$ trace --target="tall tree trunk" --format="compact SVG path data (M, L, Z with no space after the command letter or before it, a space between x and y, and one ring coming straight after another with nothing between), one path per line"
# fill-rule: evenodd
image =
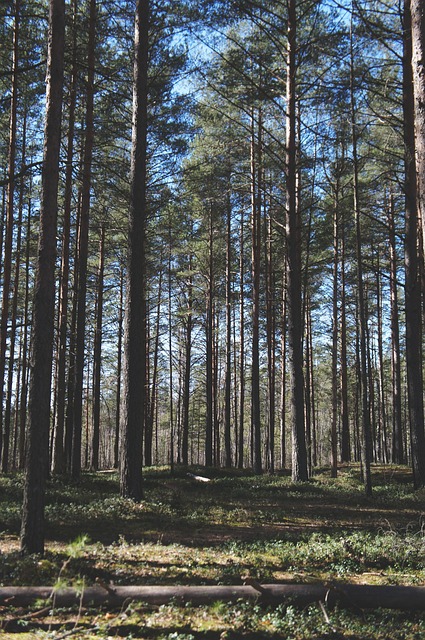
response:
M258 148L256 149L255 138L254 110L251 117L251 159L252 235L252 363L251 386L251 412L252 464L254 473L262 474L261 445L261 421L260 398L260 380L259 331L260 309L260 258L261 236L261 197L262 181L261 174L262 170L261 153L262 138L261 133L262 124L260 111L258 117ZM256 151L258 155L258 167L256 159Z
M286 269L286 262L285 260L282 285L282 311L281 334L281 379L280 402L280 408L279 412L280 418L280 440L281 450L280 459L281 469L286 469L286 454L287 450L286 441L286 377L287 369L286 365L287 357L287 296Z
M183 385L182 414L182 463L187 466L189 462L189 433L190 399L191 364L192 354L193 298L193 277L192 273L193 263L193 256L189 254L189 263L188 268L189 270L187 296L185 336L184 377Z
M237 465L240 470L244 465L244 455L245 433L244 425L245 419L245 299L244 254L245 246L244 235L245 229L243 212L241 213L240 234L240 247L239 270L240 287L239 290L239 338L240 342L239 349L239 407L238 416L239 420L238 439L238 458Z
M309 376L310 398L311 407L310 416L310 422L309 428L311 436L311 464L313 469L317 466L318 456L317 424L316 410L315 391L314 361L313 340L313 327L311 309L311 299L310 302L310 311L307 317L308 322L307 327L307 338L309 342L309 347L308 351L309 355Z
M216 300L213 300L213 370L212 374L213 386L213 427L214 449L214 465L219 466L221 461L221 441L219 413L218 392L219 357L219 315L217 312Z
M305 430L307 457L307 467L309 478L312 474L312 417L313 413L312 400L312 388L311 384L312 376L312 358L310 337L311 319L311 297L306 287L304 290L303 311L302 315L304 328L304 378L305 400Z
M78 299L78 270L74 267L73 289L70 325L69 355L67 385L67 398L65 422L64 453L67 471L71 473L72 459L72 449L74 425L74 402L73 402L75 386L75 362L76 340L77 307ZM78 240L80 229L80 221L81 199L79 196L76 222L77 236L74 249L74 266L78 264L79 241Z
M8 434L4 433L3 416L4 384L5 380L7 336L9 313L9 303L12 261L12 254L14 219L15 169L18 92L19 39L21 0L15 0L14 13L13 44L12 73L11 99L10 106L8 163L8 178L6 208L6 227L3 266L2 299L2 304L0 324L0 456L2 469L7 468L7 459L9 446Z
M127 278L127 290L124 347L124 374L123 407L121 424L122 440L121 475L121 495L140 501L142 497L142 433L145 421L146 371L146 237L147 202L146 197L147 161L147 105L149 0L137 0L135 22L135 52L133 98L133 136L131 166L131 194L129 220L129 248Z
M24 310L23 323L22 330L23 334L22 353L21 384L19 402L19 442L18 446L19 450L19 469L23 470L25 462L25 441L26 435L27 413L28 379L28 338L30 321L29 316L29 303L30 293L29 288L30 268L31 207L32 203L31 199L32 183L30 183L30 191L28 205L26 232L25 267L25 287Z
M158 375L159 342L160 334L160 326L162 307L162 286L163 272L160 267L158 287L157 310L156 317L155 332L151 386L151 390L149 398L149 403L147 400L147 411L145 427L144 450L144 458L145 466L152 466L153 462L153 438L156 410Z
M276 339L275 332L275 318L276 312L274 302L274 265L272 249L272 216L270 212L265 218L265 240L264 244L265 252L266 299L266 322L267 344L268 378L268 402L269 406L268 427L268 455L267 464L269 473L274 473L275 469L275 425L276 403L275 399L276 391L276 386L275 343Z
M402 424L401 370L400 359L400 343L399 320L398 298L397 275L397 263L394 202L393 194L391 193L388 211L390 274L391 327L391 357L392 379L392 403L393 407L392 426L392 454L391 459L393 463L401 464L405 461L404 456Z
M340 382L341 404L341 462L349 462L351 459L350 434L348 391L347 354L347 331L346 308L346 278L345 271L346 267L345 254L345 230L344 219L342 219L341 232L341 248L340 252L341 268L341 318L340 322L341 350Z
M172 252L171 229L171 218L169 221L169 230L168 247L169 251L168 258L168 341L169 363L169 436L170 440L169 455L169 461L171 472L174 470L174 457L175 446L174 439L175 435L174 414L174 401L173 378L173 371L174 367L173 356L173 344L172 321Z
M57 223L58 194L63 78L63 66L65 11L64 0L50 0L46 97L46 106L39 237L39 247L33 308L33 354L29 401L29 425L27 445L21 535L21 551L26 554L39 553L44 552L44 521L45 485L48 472L51 382L52 370L54 322L56 243Z
M213 225L212 210L210 210L210 224L208 245L209 257L209 269L207 286L206 305L206 422L205 445L205 466L212 466L213 462L213 441L214 409L213 402L214 398L213 389L213 345L214 341L213 306L214 272L213 265Z
M5 432L2 466L2 472L7 473L9 465L9 456L11 425L12 409L13 382L15 374L15 356L17 321L17 314L20 280L21 250L23 209L24 186L21 181L19 195L17 229L17 233L15 255L15 263L12 300L11 319L9 346L9 357L6 400L4 419L4 434ZM24 166L26 153L26 129L27 115L25 111L23 126L23 134L21 164Z
M81 460L83 405L83 391L86 313L87 270L88 254L89 219L92 172L92 162L94 135L94 83L95 59L96 15L97 11L96 0L89 0L89 34L87 54L87 79L84 150L80 222L79 248L78 259L78 289L77 312L75 370L75 383L73 405L74 419L71 472L73 478L77 480L81 471Z
M232 287L231 268L231 216L232 210L230 196L230 172L228 177L229 185L227 200L226 221L226 293L225 297L226 315L226 348L225 381L224 435L225 455L225 467L231 467L232 463L231 438L231 381L232 367L231 360L232 346L231 342L232 336L232 319L231 296Z
M387 417L387 402L385 384L384 366L383 323L382 296L380 255L378 247L377 258L376 276L377 298L378 348L378 369L379 391L379 397L380 405L379 418L382 452L382 459L384 463L389 463L388 440Z
M296 158L297 153L296 142L296 48L297 44L296 33L297 22L296 9L296 0L288 0L287 89L286 128L286 229L287 293L288 339L288 359L291 378L292 446L292 478L295 482L308 480L307 455L305 429L303 351L302 341L303 335L302 301L301 296L301 227L300 212L297 207L296 188L297 175Z
M56 385L56 414L55 435L53 459L53 472L57 474L65 473L66 468L64 443L65 421L66 375L66 360L68 317L69 262L70 244L71 205L72 201L73 167L75 119L77 84L77 28L76 24L77 8L77 0L72 0L72 35L73 39L72 50L72 65L69 94L66 170L62 228L62 242L59 297L57 364Z
M422 226L422 232L425 233L425 8L422 0L410 0L411 44L411 56L414 108L414 134L417 190L416 197L418 216L420 217Z
M118 469L119 463L119 452L120 430L121 391L122 358L123 321L123 308L124 286L124 270L122 266L120 269L120 291L118 315L118 333L117 356L117 367L116 378L117 382L116 389L116 401L115 424L114 453L114 468Z
M353 167L353 199L355 231L357 279L359 312L360 368L359 384L360 388L360 411L362 430L362 450L363 476L366 495L371 495L372 491L371 473L372 439L369 408L369 383L367 361L367 317L363 275L362 239L360 204L359 199L359 166L357 146L358 140L358 129L356 121L356 109L354 79L354 58L352 31L350 37L350 97Z
M93 366L93 424L92 437L91 460L91 468L96 471L99 467L100 424L101 384L102 340L103 311L104 275L105 253L105 222L101 227L101 232L99 244L99 261L97 287L96 306L96 323L94 341Z
M420 119L415 132L414 125L416 114L420 118L421 111L419 105L414 110L414 97L412 89L415 75L412 70L418 74L420 69L420 31L421 21L420 17L421 3L415 0L405 0L404 9L403 96L405 159L406 236L405 243L405 267L406 277L405 296L406 318L406 357L411 448L414 483L416 487L425 486L425 451L422 350L421 284L420 279L419 242L420 227L418 218L422 214L419 207L420 199L417 194L417 186L422 178L418 175L425 172L425 164L421 164L421 171L415 162L415 139L420 148L416 150L416 161L421 162L421 154L425 147L420 145ZM410 5L415 13L415 28L411 22ZM413 43L419 47L413 60L412 47Z
M331 477L337 478L338 452L338 360L338 290L339 240L339 223L338 225L339 205L338 198L339 194L339 190L337 186L335 193L335 199L333 215L333 276L332 331L332 411L331 434Z

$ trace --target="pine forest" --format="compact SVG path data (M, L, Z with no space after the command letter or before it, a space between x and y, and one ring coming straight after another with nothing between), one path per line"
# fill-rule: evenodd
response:
M121 495L137 502L143 499L145 471L153 467L249 470L256 476L289 472L294 483L305 483L322 467L335 479L344 464L357 464L366 497L374 494L374 465L405 465L412 471L412 488L425 487L425 449L422 327L425 319L425 11L421 0L101 0L11 0L0 5L0 285L0 474L24 474L21 543L23 553L43 552L45 493L47 478L64 477L75 483L85 473L117 469Z

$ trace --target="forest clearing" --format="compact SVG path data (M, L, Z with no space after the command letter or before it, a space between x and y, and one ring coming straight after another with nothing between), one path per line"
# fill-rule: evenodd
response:
M250 581L258 584L353 585L424 585L425 576L424 490L412 492L410 472L406 467L374 466L374 498L365 497L358 466L347 466L340 470L339 479L330 479L329 469L320 469L309 483L294 484L287 474L255 476L247 472L210 470L211 483L195 483L183 469L154 468L145 473L145 498L140 504L118 496L119 484L116 472L84 474L75 487L53 478L48 484L46 550L44 556L20 556L19 539L22 477L1 477L0 522L0 587L7 585L74 587L80 592L94 585L112 588L121 586L240 585ZM160 605L128 601L118 607L58 606L53 601L33 603L30 607L0 605L1 637L91 638L126 637L166 640L342 639L420 640L425 635L425 615L423 610L413 611L320 604L294 606L290 601L275 605L244 599L234 602L211 601L210 605L181 605L177 600Z

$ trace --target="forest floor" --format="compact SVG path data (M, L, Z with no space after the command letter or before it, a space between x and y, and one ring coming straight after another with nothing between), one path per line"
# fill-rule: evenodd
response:
M286 474L255 476L234 471L189 469L212 479L208 483L196 482L178 467L172 476L167 468L158 468L145 471L145 500L139 504L120 498L116 472L85 473L77 485L56 478L49 481L47 501L47 540L45 556L20 557L18 540L23 478L19 475L0 476L0 586L63 585L79 587L96 583L120 585L241 585L248 577L262 583L343 583L397 585L425 585L425 490L413 491L411 472L405 467L373 466L373 497L365 497L357 465L341 467L337 480L330 478L329 469L317 470L309 483L293 484ZM129 602L118 610L77 608L64 609L38 602L28 608L0 607L0 638L23 640L30 638L145 638L151 640L211 640L344 639L405 640L425 639L425 612L407 612L383 609L351 610L341 607L331 608L319 603L301 609L287 603L273 607L240 601L233 604L218 602L205 606L171 604L156 606Z

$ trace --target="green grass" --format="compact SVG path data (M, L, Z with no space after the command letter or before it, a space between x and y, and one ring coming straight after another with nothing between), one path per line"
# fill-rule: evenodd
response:
M53 585L58 581L81 586L100 580L117 584L242 584L247 576L262 582L344 582L415 585L425 583L425 531L424 490L413 492L410 471L401 467L374 467L374 497L365 498L357 466L343 468L337 479L331 479L326 469L318 471L311 482L294 485L286 475L256 477L248 473L211 471L212 483L193 483L180 468L172 477L167 469L153 469L145 472L145 499L139 504L120 498L116 473L84 474L79 484L68 484L59 478L49 482L47 502L47 542L45 556L20 557L18 538L23 479L19 476L0 476L0 585ZM236 605L217 603L209 607L145 607L129 603L122 611L55 611L28 618L29 611L0 611L0 618L12 619L0 635L23 639L34 633L55 637L72 632L72 637L134 637L160 640L286 638L383 638L425 638L425 615L390 611L350 611L339 609L324 611L319 604L300 611L289 604L271 609L241 602ZM206 475L205 470L192 470Z

